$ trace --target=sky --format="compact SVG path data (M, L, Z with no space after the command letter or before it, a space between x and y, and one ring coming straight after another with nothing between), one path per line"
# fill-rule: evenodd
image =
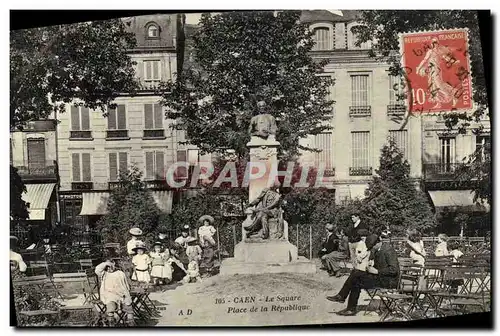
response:
M186 14L186 23L189 24L194 24L192 25L198 24L199 20L200 20L201 14L199 13L188 13L190 14ZM327 10L335 14L342 16L342 12L339 10Z

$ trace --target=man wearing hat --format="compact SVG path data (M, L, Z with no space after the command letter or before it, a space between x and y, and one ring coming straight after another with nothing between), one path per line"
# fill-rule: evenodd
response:
M129 234L133 237L128 241L127 246L127 252L130 256L135 254L134 249L138 243L142 243L142 241L138 238L144 234L140 228L132 228L129 230Z
M339 235L333 224L330 223L325 226L326 231L326 235L325 240L321 246L321 250L317 253L324 267L331 276L340 276L340 266L338 260L346 258L343 249L343 245L339 237Z
M383 288L396 288L398 283L399 273L399 265L397 253L389 243L382 243L378 235L371 235L366 238L366 246L371 254L370 259L373 259L373 266L368 266L366 272L354 269L351 273L338 294L332 297L327 297L328 300L343 303L348 298L347 308L336 313L343 316L351 316L356 315L358 300L360 295L361 289L370 289L378 287Z
M349 243L349 247L350 257L353 267L354 268L356 264L356 250L357 244L362 240L359 234L359 230L369 230L365 223L361 221L359 212L353 212L351 215L351 219L352 223L349 226L346 233L348 238Z
M205 247L206 243L210 244L210 246L215 246L216 243L213 237L217 230L213 227L214 219L211 215L205 215L200 217L198 221L200 225L199 229L198 230L198 234L201 247Z

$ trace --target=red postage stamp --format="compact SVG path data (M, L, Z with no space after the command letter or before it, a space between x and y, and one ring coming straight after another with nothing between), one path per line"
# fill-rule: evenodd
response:
M473 109L472 90L470 60L468 52L468 29L454 29L437 31L400 34L400 42L403 68L406 74L409 87L407 98L410 111L424 113L462 111Z

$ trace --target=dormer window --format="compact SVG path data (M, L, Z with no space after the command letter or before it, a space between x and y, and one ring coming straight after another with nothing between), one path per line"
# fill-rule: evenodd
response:
M154 23L152 23L148 25L147 30L147 37L150 39L158 39L159 37L159 27Z
M328 50L332 50L334 45L334 33L333 24L322 23L320 24L315 24L310 26L310 28L314 34L313 38L315 43L312 49L314 51Z
M371 41L363 42L360 46L356 46L357 38L356 33L354 33L352 29L355 27L361 25L357 23L351 23L347 25L347 35L348 49L360 49L362 50L371 49Z

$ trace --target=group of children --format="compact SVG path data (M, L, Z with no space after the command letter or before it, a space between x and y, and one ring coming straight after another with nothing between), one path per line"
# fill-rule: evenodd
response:
M410 257L416 265L424 266L427 254L425 250L424 245L421 234L416 230L409 230L407 243L410 249ZM453 256L453 261L458 263L458 259L463 255L463 252L459 250L460 244L456 241L452 241L448 243L448 236L445 234L440 234L436 237L438 238L438 243L434 252L435 257L446 256Z

